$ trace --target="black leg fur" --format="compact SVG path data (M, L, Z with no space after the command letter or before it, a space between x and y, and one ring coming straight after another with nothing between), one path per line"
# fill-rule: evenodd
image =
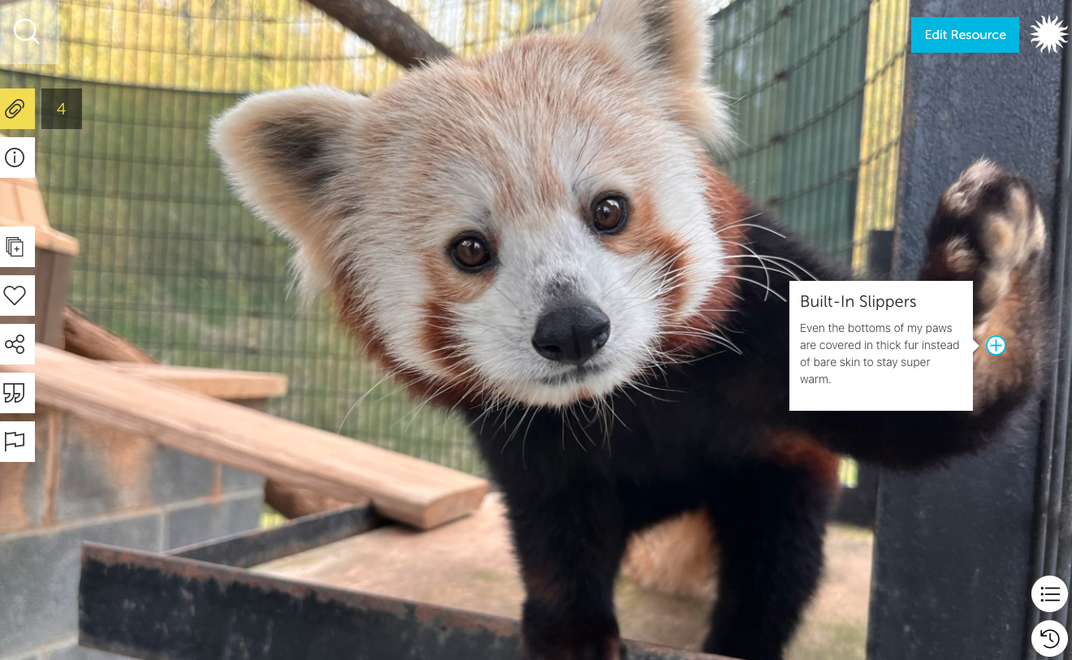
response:
M812 596L822 573L825 524L834 492L816 484L813 476L805 471L768 464L754 464L721 482L709 508L719 539L718 593L709 634L703 648L705 652L755 660L781 660L783 651L797 626L804 608Z
M510 513L518 557L527 594L523 609L523 643L528 657L533 659L594 660L617 656L618 629L613 608L613 588L619 560L624 550L626 537L617 500L597 482L591 490L583 485L533 506L524 504L512 507Z

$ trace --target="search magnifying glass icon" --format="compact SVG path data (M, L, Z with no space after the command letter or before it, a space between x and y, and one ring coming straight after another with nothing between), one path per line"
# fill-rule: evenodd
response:
M36 25L32 20L23 18L16 22L13 28L14 36L19 40L24 42L31 41L39 45L41 44L36 38ZM28 23L32 30L32 32L28 37L24 37L19 34L19 25L23 23Z

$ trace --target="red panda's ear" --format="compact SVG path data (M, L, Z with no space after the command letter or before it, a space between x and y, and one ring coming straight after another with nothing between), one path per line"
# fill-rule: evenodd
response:
M619 60L651 81L670 84L675 114L712 148L720 151L732 145L733 135L728 113L719 93L706 84L710 51L708 40L708 15L701 0L604 0L597 15L587 30L586 36L600 39Z
M707 17L700 0L604 0L588 31L598 35L613 45L624 59L664 75L673 76L686 83L701 83L705 75L708 56L707 37Z
M297 261L307 288L314 289L325 284L331 268L329 248L343 218L355 211L357 190L355 183L356 137L369 100L364 97L325 87L307 87L255 95L246 99L217 119L212 128L211 140L239 197L263 219L281 230L297 247Z

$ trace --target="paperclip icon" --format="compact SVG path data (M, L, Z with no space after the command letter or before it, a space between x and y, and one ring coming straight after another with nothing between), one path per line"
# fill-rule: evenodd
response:
M8 119L14 119L21 111L25 107L25 103L20 99L16 99L5 109L4 114Z

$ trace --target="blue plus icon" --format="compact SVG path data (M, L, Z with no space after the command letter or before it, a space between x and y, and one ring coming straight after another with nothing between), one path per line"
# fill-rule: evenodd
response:
M1005 341L1001 336L995 335L989 338L986 343L986 347L989 353L996 356L1003 354L1007 346Z

